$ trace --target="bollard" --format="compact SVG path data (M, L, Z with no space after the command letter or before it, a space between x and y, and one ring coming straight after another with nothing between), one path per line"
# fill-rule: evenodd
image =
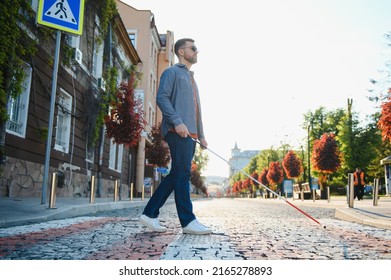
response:
M89 203L94 203L95 193L95 176L91 176L91 180L90 193L90 198Z
M304 191L303 188L300 192L301 196L302 203L304 200Z
M51 182L50 198L49 203L49 209L56 209L55 205L56 199L56 193L57 177L57 173L52 173Z
M329 204L330 202L330 187L327 187L327 200Z
M152 185L151 187L151 191L150 196L152 197L154 191L154 187Z
M142 189L142 196L141 200L144 201L144 195L145 187L143 184Z
M118 199L118 182L119 180L118 179L114 181L114 201L115 203Z
M373 206L378 206L378 199L379 183L379 179L374 179L373 197Z
M130 190L130 201L133 201L133 183L131 183Z
M348 206L351 208L355 207L354 206L354 177L353 173L349 173L348 176L348 193L347 191L348 197Z
M313 197L313 202L315 202L316 198L315 200L316 196L316 192L315 189L312 189Z

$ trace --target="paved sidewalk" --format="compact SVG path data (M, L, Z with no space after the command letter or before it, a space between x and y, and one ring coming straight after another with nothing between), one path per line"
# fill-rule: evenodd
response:
M346 197L331 197L330 202L326 200L316 200L315 202L311 199L302 201L296 199L293 203L297 206L324 207L336 209L335 217L342 220L368 225L391 230L391 197L383 197L379 198L377 206L373 206L373 200L368 198L360 201L354 199L353 208L348 207L348 205Z
M49 203L41 204L41 198L14 198L0 197L0 228L22 225L59 219L70 218L95 213L101 211L113 210L145 205L147 200L142 201L139 197L132 201L128 200L123 200L114 202L112 198L95 198L94 203L89 203L89 198L57 198L53 208L49 208Z
M136 198L132 201L129 200L113 201L113 199L100 198L96 198L94 203L89 203L89 198L56 198L55 209L49 209L48 204L41 204L40 198L14 198L0 197L0 228L4 228L14 226L47 221L51 220L68 218L95 213L100 211L113 210L145 205L148 199L143 200ZM354 208L349 208L347 204L346 197L332 197L329 202L326 200L293 200L289 197L288 201L299 207L323 207L336 209L336 218L344 220L391 230L391 197L381 197L378 202L378 206L373 206L373 199L365 199L361 201L354 200ZM269 200L260 199L266 202ZM286 203L282 200L281 203Z

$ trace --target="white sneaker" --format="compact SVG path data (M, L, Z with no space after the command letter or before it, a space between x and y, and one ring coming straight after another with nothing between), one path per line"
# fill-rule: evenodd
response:
M183 231L183 233L190 234L195 234L199 235L206 234L211 234L212 232L212 230L198 222L198 220L194 220L187 225L187 226L182 229Z
M168 229L159 224L159 222L157 218L150 218L147 216L143 214L139 219L139 220L143 225L147 227L153 231L160 232L164 232Z

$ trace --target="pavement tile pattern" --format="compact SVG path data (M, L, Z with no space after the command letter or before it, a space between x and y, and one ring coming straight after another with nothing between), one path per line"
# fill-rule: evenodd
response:
M75 218L63 219L22 226L17 226L0 229L0 260L164 260L348 260L368 260L391 259L391 231L366 225L335 219L335 209L302 206L301 208L320 222L320 226L282 201L264 201L256 199L210 199L193 201L195 214L201 222L214 230L213 234L201 236L186 234L182 234L174 203L170 201L161 209L160 222L169 229L166 233L152 232L137 222L143 208L142 206L106 211Z

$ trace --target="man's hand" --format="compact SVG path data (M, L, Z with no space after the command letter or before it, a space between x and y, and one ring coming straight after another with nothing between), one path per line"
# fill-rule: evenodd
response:
M203 139L200 140L200 145L202 149L207 149L208 145L207 141L203 138Z
M175 131L182 137L186 138L189 134L189 132L186 126L187 125L181 124L175 127Z

